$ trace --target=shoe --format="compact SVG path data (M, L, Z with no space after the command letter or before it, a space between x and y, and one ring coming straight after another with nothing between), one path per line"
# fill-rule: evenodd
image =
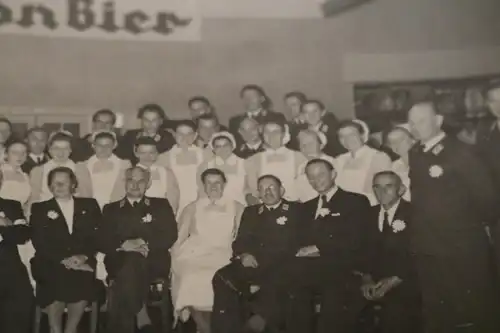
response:
M254 315L249 319L247 323L247 327L253 332L260 333L264 332L264 331L266 327L266 323L265 319L261 316L256 314L257 315Z

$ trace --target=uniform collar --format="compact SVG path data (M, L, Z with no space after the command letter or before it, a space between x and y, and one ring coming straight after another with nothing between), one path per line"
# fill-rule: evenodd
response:
M446 135L444 132L440 132L440 133L431 139L424 143L423 144L423 150L425 153L429 151L440 142L444 139Z

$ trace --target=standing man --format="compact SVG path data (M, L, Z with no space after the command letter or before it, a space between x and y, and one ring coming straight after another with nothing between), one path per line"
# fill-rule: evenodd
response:
M116 114L112 110L106 109L102 109L95 112L92 117L92 132L79 139L75 141L74 147L71 158L74 162L82 162L87 160L94 155L93 142L92 143L93 134L101 131L110 132L114 131L114 127L116 122Z
M247 207L243 213L237 237L233 244L233 262L218 271L213 278L214 300L214 306L212 316L212 332L225 333L241 332L246 326L256 331L262 331L266 326L271 329L276 329L280 326L282 317L280 311L282 303L285 297L280 298L279 285L283 277L280 265L285 264L293 258L297 250L296 245L296 239L298 235L299 211L299 204L287 201L282 198L285 191L279 179L271 175L264 175L258 179L259 196L263 203Z
M244 118L240 123L238 132L242 139L242 142L238 143L234 153L241 158L246 159L256 154L264 151L265 147L261 137L260 131L259 124L255 119L249 118Z
M37 166L40 166L48 162L50 159L49 155L46 153L48 140L48 134L43 128L39 127L35 127L30 129L27 133L26 139L28 147L29 152L26 160L21 167L23 171L28 175L30 174L31 170Z
M31 314L34 298L29 276L28 272L19 255L18 249L18 245L24 244L30 239L30 229L27 223L20 203L16 201L0 198L0 281L0 331L3 333L28 333L30 329L31 318ZM4 175L0 172L0 187Z
M321 303L321 311L317 324L319 333L351 333L355 331L356 318L363 304L359 290L359 279L354 273L362 270L361 243L364 226L371 208L368 199L362 195L345 191L335 184L336 173L331 163L322 159L311 159L306 166L306 175L311 185L319 195L315 198L303 204L299 220L301 224L299 234L299 249L290 267L290 273L281 275L290 280L291 312L287 327L289 333L297 333L312 332L316 321L314 301L320 295Z
M420 292L414 260L410 250L409 227L411 223L411 204L401 198L406 190L400 177L394 171L382 171L375 175L373 181L373 189L379 205L372 207L370 218L366 223L364 232L369 240L363 243L366 247L365 254L367 259L367 263L362 290L366 299L376 301L382 306L379 313L381 333L420 333L421 309Z
M104 206L103 213L103 222L99 232L100 251L105 255L104 263L109 274L111 303L108 311L109 315L107 333L133 333L136 325L145 332L152 327L145 304L151 284L159 278L168 281L170 269L170 255L169 251L177 239L177 225L173 211L167 199L146 197L145 193L150 182L150 172L140 167L134 167L126 170L126 197L121 200Z
M141 128L127 131L120 141L115 154L122 159L130 160L134 166L138 161L134 153L135 140L142 137L150 137L157 143L158 151L161 154L171 149L175 142L172 134L168 130L164 129L164 125L168 120L164 111L158 104L147 104L140 108L136 117L141 120Z
M446 135L442 130L443 117L437 114L435 105L431 102L424 102L414 105L409 112L409 125L421 144L412 149L409 160L412 201L412 223L410 230L412 249L416 254L418 274L422 291L425 329L429 333L467 332L482 333L497 332L495 322L498 312L495 302L496 295L493 283L488 238L484 227L485 223L497 218L497 208L496 195L492 181L486 168L468 148L457 140Z

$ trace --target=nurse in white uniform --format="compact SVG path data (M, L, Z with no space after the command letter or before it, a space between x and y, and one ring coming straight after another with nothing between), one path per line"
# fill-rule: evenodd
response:
M335 160L337 175L336 182L338 186L345 190L367 196L372 206L378 204L372 190L372 183L373 177L378 171L392 170L392 161L388 155L367 145L370 133L367 125L363 121L357 120L350 120L340 124L338 131L339 141L348 152L340 155Z
M172 286L172 295L175 314L186 321L190 313L197 325L198 332L205 333L210 333L210 314L212 310L214 296L212 286L212 280L216 271L230 263L232 255L232 243L236 236L244 206L235 200L223 194L227 180L223 172L218 169L207 169L201 174L205 195L185 208L180 217L178 241L172 250L172 269L173 273Z
M266 147L266 150L253 156L246 160L247 164L248 182L249 187L253 196L257 199L257 181L260 176L265 175L273 175L280 179L285 189L284 197L290 201L298 201L298 196L295 181L298 175L299 166L307 160L300 152L293 151L285 146L289 140L289 136L286 125L274 121L270 121L263 125L263 140Z
M125 195L125 170L131 166L129 161L118 158L113 152L117 145L116 133L109 131L101 131L93 133L91 138L92 144L95 154L86 161L76 164L79 171L81 166L89 172L91 183L91 189L94 197L102 209L107 204L122 199Z
M50 136L49 141L48 148L51 159L43 165L35 167L30 174L30 182L32 190L30 198L30 204L51 199L53 196L48 187L47 177L49 172L56 167L68 167L76 174L78 181L78 187L75 196L93 198L90 175L86 167L80 166L77 168L75 163L70 158L73 138L71 133L64 131L54 133Z
M309 182L305 173L305 168L308 162L313 159L322 159L327 161L334 166L334 158L323 153L322 150L327 144L327 137L321 132L316 131L309 129L299 131L298 137L299 145L301 153L305 156L306 160L299 167L297 171L298 175L295 181L297 190L298 198L299 202L306 202L318 196L318 194L312 187Z
M177 180L180 192L178 210L179 214L189 204L197 199L198 195L198 180L197 182L198 169L202 162L208 157L206 151L198 147L194 144L196 137L196 129L195 124L191 121L179 121L176 126L174 136L176 143L171 150L160 155L158 159L158 165L168 168L173 172Z
M410 201L411 199L409 174L409 152L416 142L407 125L401 125L395 127L388 132L386 138L386 145L396 154L401 157L392 163L392 170L399 175L407 190L403 196L404 200Z
M172 170L158 164L158 157L159 155L156 141L154 139L147 137L143 137L136 140L134 149L134 153L138 160L137 166L150 171L150 184L146 192L146 197L159 198L166 198L169 202L174 212L176 215L179 203L179 188L177 180Z
M213 152L214 155L206 161L202 163L199 169L199 176L204 171L211 168L216 168L222 170L226 176L227 182L224 192L224 195L235 200L244 205L247 205L245 197L248 191L247 186L247 176L244 159L236 156L233 152L236 147L236 142L234 136L228 132L218 132L213 135L209 142L209 147ZM200 196L206 196L200 176L198 178L200 182L199 185Z

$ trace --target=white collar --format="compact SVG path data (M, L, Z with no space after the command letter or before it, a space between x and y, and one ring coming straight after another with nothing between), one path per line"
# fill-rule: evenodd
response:
M74 200L72 196L69 200L63 200L56 198L55 199L57 203L61 206L61 205L63 206L67 206L71 205L74 201Z
M153 164L149 167L143 164L139 163L135 166L142 168L146 170L154 170L158 167L157 166L156 164Z
M265 205L266 208L270 210L274 210L278 208L281 205L282 201L281 199L279 202L271 206Z
M187 149L182 148L177 144L175 144L172 149L174 149L178 151L194 151L200 149L199 147L194 144L191 145L186 148Z
M446 135L444 132L440 132L439 134L434 137L423 144L424 146L423 152L427 152L435 146L442 140L444 139Z
M57 167L69 167L70 169L74 169L75 165L75 163L70 159L69 159L65 162L61 164L57 163L54 159L50 159L46 165L50 167L50 166Z
M370 151L372 150L372 148L365 144L354 153L354 154L350 152L346 153L352 158L357 159L355 158L360 158L366 154Z
M42 159L46 156L45 155L44 153L37 155L33 153L30 152L29 155L34 161L37 161L38 159Z
M134 203L138 203L142 201L141 200L145 197L140 198L132 199L127 196L126 198L131 205L133 206Z
M208 196L204 198L205 200L205 201L204 205L207 206L213 205L221 207L225 206L226 201L224 200L224 196L214 201L212 201Z
M253 117L257 116L265 111L261 108L260 109L251 111L246 111L247 116Z
M335 185L325 194L321 194L320 196L320 200L323 195L326 195L327 201L330 202L332 197L333 197L338 190L338 186L336 185Z
M284 146L282 146L277 149L273 149L269 147L266 148L265 152L269 154L276 154L285 153L288 149Z
M232 154L225 160L218 156L214 156L214 161L215 165L221 166L224 165L234 166L237 165L237 158L235 154Z
M388 220L390 224L392 224L396 212L398 208L401 201L401 199L399 199L390 209L386 211L383 207L381 204L381 206L379 214L379 230L382 231L384 227L388 227L383 224L384 220L384 213L388 213Z
M262 145L262 141L260 141L256 144L245 143L245 145L249 148L253 150L258 150L261 145Z

